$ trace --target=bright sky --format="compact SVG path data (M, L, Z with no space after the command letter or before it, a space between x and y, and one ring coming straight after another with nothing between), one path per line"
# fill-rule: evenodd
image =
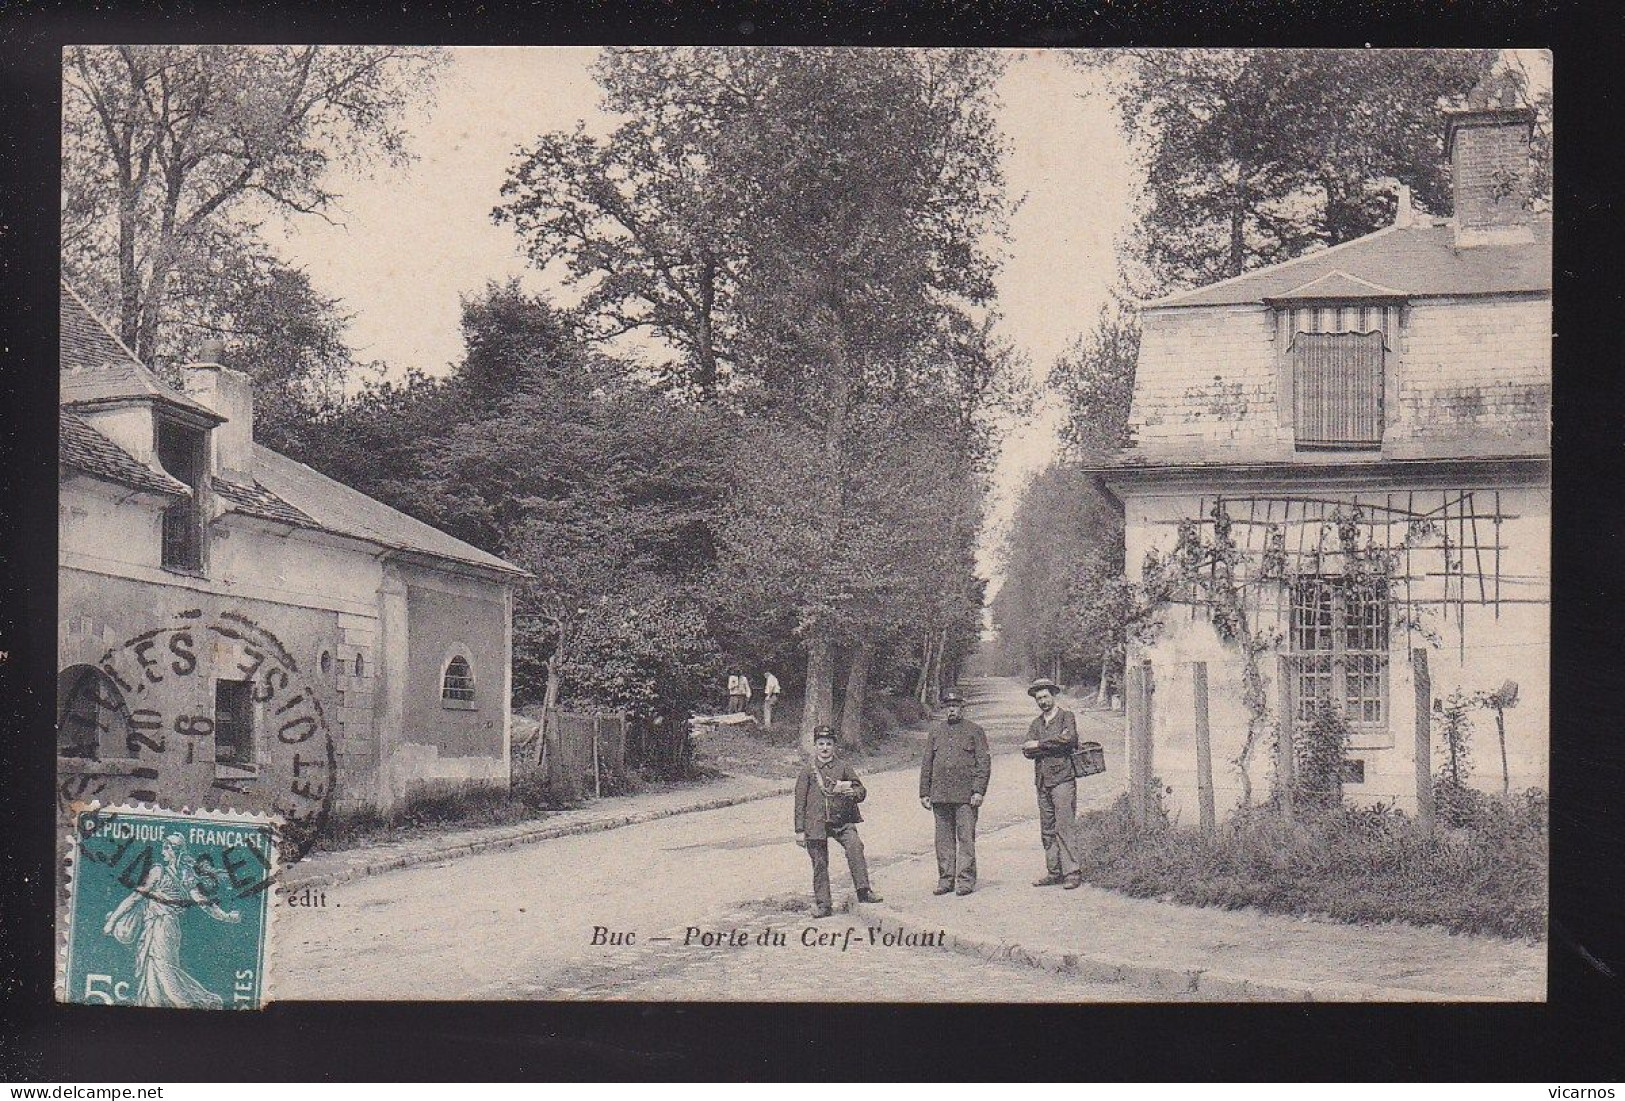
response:
M288 224L280 247L288 259L306 268L317 290L339 299L353 318L349 335L361 359L383 361L394 375L413 367L439 375L461 356L460 301L493 281L518 276L534 292L555 292L557 284L527 266L511 227L492 225L489 215L515 151L545 132L572 128L584 120L590 132L608 132L615 120L598 108L598 94L587 70L598 52L592 48L454 48L434 104L408 121L415 162L403 171L370 178L357 174L328 181L343 197L333 225L308 217ZM1037 380L1071 338L1089 327L1116 278L1114 239L1127 229L1134 178L1105 96L1089 95L1093 79L1069 67L1056 51L1015 54L1001 88L1002 122L1012 148L1006 167L1012 195L1025 197L1011 224L1013 237L999 287L1006 336L1026 357ZM983 539L982 569L991 574L1003 522L1022 478L1054 455L1056 410L1052 407L1011 434L997 477L992 521Z

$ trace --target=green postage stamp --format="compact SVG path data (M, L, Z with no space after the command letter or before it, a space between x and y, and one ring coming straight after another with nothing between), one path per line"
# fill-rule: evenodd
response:
M278 862L276 824L266 816L225 812L170 812L155 808L122 805L75 810L69 848L67 928L59 969L59 999L76 1003L202 1009L256 1009L268 1002L266 973Z

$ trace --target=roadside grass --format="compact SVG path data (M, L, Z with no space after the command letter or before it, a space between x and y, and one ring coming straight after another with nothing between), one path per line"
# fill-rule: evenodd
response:
M1272 805L1237 812L1210 836L1162 821L1138 828L1130 817L1126 795L1106 810L1086 813L1079 821L1083 876L1088 883L1133 895L1193 905L1320 917L1360 924L1392 922L1442 926L1450 931L1538 941L1546 937L1548 808L1543 792L1503 797L1470 793L1432 840L1422 839L1411 819L1391 807L1308 809L1289 825Z
M768 779L793 779L803 766L799 733L802 709L800 700L784 700L775 709L773 730L763 730L759 725L719 726L696 741L695 767L706 776L744 775ZM867 706L863 748L841 751L862 774L918 763L924 744L909 734L923 729L927 715L911 697L875 692Z
M493 785L434 782L415 789L396 806L386 811L372 805L333 813L314 846L317 850L336 851L382 841L393 841L449 829L512 825L541 820L577 804L559 801L540 784L522 779L509 790Z

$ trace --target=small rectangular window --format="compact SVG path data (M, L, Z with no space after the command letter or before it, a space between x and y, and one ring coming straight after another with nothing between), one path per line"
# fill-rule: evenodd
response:
M206 432L160 418L155 424L157 458L164 470L191 490L191 497L169 507L162 515L161 563L166 568L199 572L203 567L204 520L203 499L208 466Z
M1380 331L1365 332L1299 333L1293 338L1292 355L1294 422L1297 446L1310 449L1380 449L1383 435L1383 379L1384 337Z
M217 763L248 767L254 763L253 746L253 712L251 690L251 682L222 680L216 682L215 697L215 758Z

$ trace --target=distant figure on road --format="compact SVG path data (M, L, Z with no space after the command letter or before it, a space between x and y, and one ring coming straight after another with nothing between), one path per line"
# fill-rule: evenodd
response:
M1063 885L1067 890L1082 886L1076 830L1076 773L1072 756L1080 747L1074 714L1056 705L1059 685L1047 678L1038 678L1029 687L1028 692L1036 701L1041 713L1029 727L1029 738L1022 746L1023 755L1034 760L1041 835L1048 873L1033 886Z
M973 892L976 881L975 832L978 813L990 781L991 760L986 733L978 724L963 720L964 699L956 690L951 690L941 698L947 712L944 720L934 723L929 732L920 775L920 802L934 814L938 882L933 894L942 895L952 891L961 897Z
M781 691L780 683L776 677L771 671L767 671L765 675L763 702L763 727L769 730L772 726L772 715L775 703Z
M828 840L833 838L843 846L859 902L878 902L883 900L872 892L863 847L856 825L863 820L858 806L866 797L866 789L848 762L836 759L834 733L829 725L819 725L814 731L814 759L798 776L795 792L794 824L798 842L804 845L812 862L815 902L814 918L828 917L833 912L829 872Z

